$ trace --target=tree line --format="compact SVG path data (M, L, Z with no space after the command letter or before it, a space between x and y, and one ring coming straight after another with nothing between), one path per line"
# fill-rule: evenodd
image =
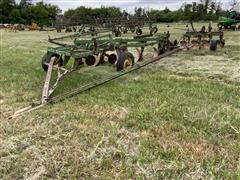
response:
M142 8L135 8L134 14L128 16L137 17L143 16L148 17L151 21L156 22L170 22L187 21L191 20L192 21L215 21L221 16L226 15L226 11L223 10L221 3L215 0L200 0L199 2L185 3L177 10L172 11L167 7L163 10L155 10L157 9L146 10ZM81 19L82 22L87 22L94 18L117 17L115 18L123 17L128 12L122 11L118 8L114 7L110 7L106 8L107 7L95 8L95 9L83 7L78 8L69 10L64 13L64 18L71 22L75 22L77 19Z
M61 10L58 6L50 4L45 3L42 1L34 4L31 0L21 0L18 4L13 0L0 0L0 23L9 23L14 24L18 23L23 24L30 24L34 22L40 26L44 25L49 26L55 22L60 20L65 22L72 23L77 22L81 19L81 23L88 23L91 19L96 18L110 18L108 17L117 18L122 17L129 13L122 11L117 7L110 7L90 8L82 6L75 9L68 9L63 15ZM152 9L147 11L141 8L135 8L134 14L129 15L138 17L141 16L145 16L149 18L154 22L172 22L192 20L193 21L197 21L201 20L206 21L212 20L213 21L217 20L219 16L224 15L226 12L222 8L222 4L215 0L200 0L199 3L195 2L191 3L185 3L177 10L172 11L167 7L163 10L158 10Z
M184 3L181 7L181 8L175 11L172 11L167 8L161 11L159 10L154 10L150 11L150 15L152 19L153 19L157 22L169 22L186 21L190 21L188 20L195 21L215 21L220 17L218 16L223 16L227 13L222 8L222 6L220 2L209 0L201 0L199 3L195 2L190 3L192 4L186 3Z
M58 15L62 12L59 7L51 4L47 4L42 2L42 1L35 4L30 0L21 0L19 4L18 4L13 0L0 0L0 23L22 24L28 25L34 23L35 23L41 26L46 25L48 26L52 24L56 19Z

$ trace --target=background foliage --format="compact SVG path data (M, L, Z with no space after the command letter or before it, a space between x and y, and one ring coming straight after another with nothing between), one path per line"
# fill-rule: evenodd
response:
M1 23L10 23L14 24L16 23L27 24L36 23L39 25L51 25L58 19L63 19L69 22L77 22L81 20L82 23L87 23L90 19L95 18L121 17L127 13L116 7L102 7L93 9L81 6L75 9L70 9L62 14L62 10L58 6L41 2L33 3L32 0L21 0L18 5L14 0L0 0L0 19ZM205 21L212 20L217 20L219 16L224 14L226 12L222 8L220 3L214 0L200 0L199 3L194 2L191 4L184 3L179 10L172 11L166 7L164 10L152 10L146 11L141 8L136 8L134 14L131 16L146 16L150 17L153 21L158 22L173 22L189 20L190 19L194 21L205 20Z
M10 23L14 24L16 23L27 24L36 23L39 25L50 25L55 21L57 16L62 12L59 8L60 7L50 4L46 4L42 2L39 2L35 4L33 4L32 0L21 0L19 4L18 4L13 0L0 0L0 22L3 23Z

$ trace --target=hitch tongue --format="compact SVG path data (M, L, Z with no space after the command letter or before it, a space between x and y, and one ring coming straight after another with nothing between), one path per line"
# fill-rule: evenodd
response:
M53 67L54 62L56 57L52 57L48 65L48 69L47 74L46 76L44 85L42 93L42 99L41 101L43 104L46 103L49 98L50 83L51 79L51 78Z

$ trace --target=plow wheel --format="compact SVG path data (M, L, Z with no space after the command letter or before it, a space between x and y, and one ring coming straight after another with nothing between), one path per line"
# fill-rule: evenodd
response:
M44 71L48 71L48 65L47 65L51 60L52 57L55 57L54 65L58 65L59 67L63 66L63 61L62 57L59 56L61 55L55 54L48 54L46 53L42 58L42 63L41 61L42 67L44 70Z
M117 56L114 54L109 54L111 55L106 55L108 59L108 62L111 64L115 64L117 60Z
M119 57L117 63L117 71L119 71L131 68L132 66L133 68L134 62L134 57L132 53L128 52L122 52Z
M85 61L88 66L93 66L96 62L96 58L92 55L90 55L86 57Z
M210 50L212 51L216 51L217 49L217 47L218 41L214 40L211 40L210 45Z

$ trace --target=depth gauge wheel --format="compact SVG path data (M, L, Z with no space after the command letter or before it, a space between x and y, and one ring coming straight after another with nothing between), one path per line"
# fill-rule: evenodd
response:
M210 50L212 51L216 51L217 50L217 46L218 42L217 40L212 40L210 43Z
M42 58L41 64L44 71L48 71L48 65L47 65L51 60L52 57L55 57L56 61L55 60L54 65L57 65L57 63L59 67L63 66L63 61L62 57L59 56L61 55L55 54L47 54L46 52Z
M127 69L132 68L134 64L134 57L132 53L128 52L122 52L119 57L116 65L117 69L117 71L119 71Z

